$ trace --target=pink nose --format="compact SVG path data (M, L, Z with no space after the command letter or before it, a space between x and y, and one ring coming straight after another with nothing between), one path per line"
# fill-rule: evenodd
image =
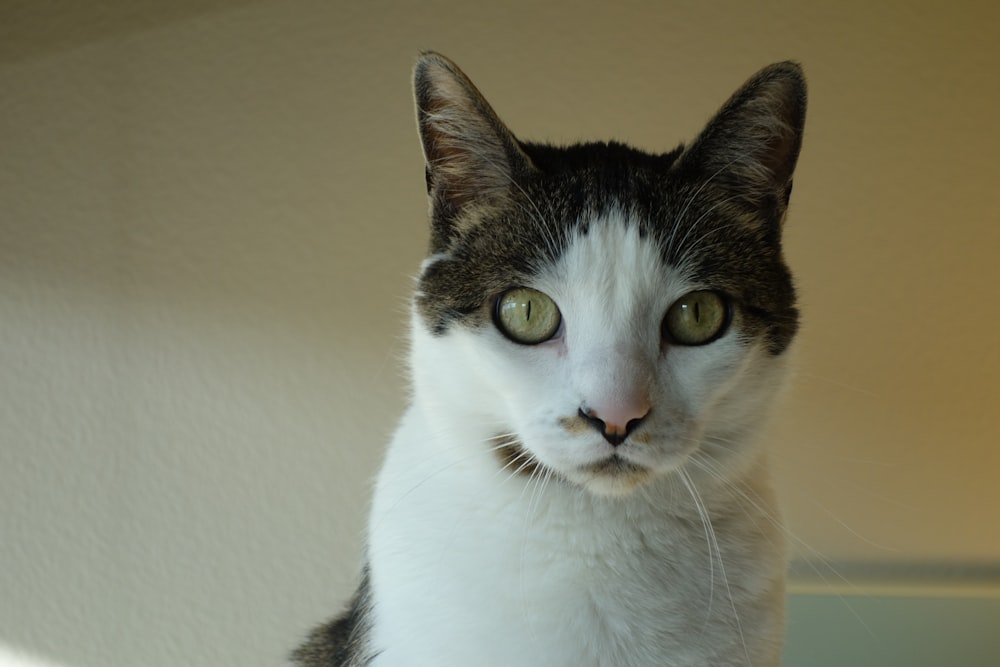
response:
M638 427L649 413L650 409L648 398L643 396L623 401L616 401L601 405L583 407L579 408L579 415L599 431L612 446L619 446L637 426Z

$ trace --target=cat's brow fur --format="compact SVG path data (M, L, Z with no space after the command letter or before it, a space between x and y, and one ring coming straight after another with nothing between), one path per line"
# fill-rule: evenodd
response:
M560 147L516 141L468 79L458 71L453 93L479 114L475 123L442 116L441 105L425 84L417 84L418 119L425 127L425 149L431 162L441 164L440 182L428 176L432 224L431 252L444 255L421 276L417 302L425 321L437 335L457 320L467 326L482 326L489 320L479 307L503 289L524 282L535 269L553 261L570 229L618 209L659 240L667 264L697 263L696 275L730 292L767 334L774 354L783 351L797 330L797 315L791 280L780 253L781 226L791 185L791 169L800 148L805 109L803 86L788 98L774 91L790 80L802 82L797 64L781 63L760 73L737 92L693 145L655 156L615 142L597 142ZM477 150L454 155L453 142L460 136L472 137ZM779 115L765 102L773 96L794 107ZM782 146L780 159L759 155L761 147ZM470 184L470 174L489 173L487 193L481 189L482 178ZM678 230L689 230L695 220L707 232L678 234ZM421 72L436 60L424 60L417 66L418 83ZM469 165L471 155L485 161L478 167ZM729 223L724 228L711 224L719 219Z
M786 202L777 196L751 195L768 199L761 205L742 197L733 198L740 188L719 175L714 180L708 169L675 165L684 148L661 155L649 155L619 143L586 143L562 149L527 142L521 146L538 170L527 172L508 195L507 206L471 207L462 213L463 234L437 237L450 239L432 249L444 255L424 272L419 281L417 304L432 331L441 335L453 324L476 327L488 324L489 314L480 307L508 286L526 283L537 268L553 262L569 232L614 211L631 220L661 245L665 263L694 265L694 276L720 288L743 304L757 331L766 332L773 352L779 355L787 346L797 329L797 314L791 278L781 256L780 233ZM688 232L695 220L704 231ZM448 227L455 222L435 221L437 227ZM713 223L726 220L725 228Z
M609 577L637 568L612 594L621 597L603 613L622 613L575 637L558 619L540 618L574 637L566 651L584 651L575 664L608 667L659 665L778 665L783 631L783 547L763 458L749 442L783 369L783 358L799 326L795 292L782 252L781 236L805 119L805 83L798 65L788 62L766 67L737 91L692 143L655 155L613 141L560 146L518 141L470 81L449 59L425 52L415 68L415 94L430 205L430 251L419 278L414 299L414 405L404 419L389 454L406 461L405 448L426 447L428 455L408 465L388 460L377 488L370 533L370 557L356 595L343 615L314 631L292 657L300 667L396 667L400 665L453 665L448 645L427 656L430 638L378 627L399 617L468 623L470 638L482 629L482 651L506 628L479 629L476 608L443 610L439 606L499 574L488 569L462 581L463 562L455 560L439 591L411 610L397 607L406 596L384 588L380 562L401 562L391 553L413 552L400 586L441 575L418 555L424 548L445 558L464 531L500 529L519 503L525 503L529 517L509 523L509 544L521 544L519 584L524 587L525 569L545 555L528 551L531 518L544 505L556 530L567 530L567 537L554 543L569 567L577 557L593 558L595 564L580 571L596 577L606 564ZM578 254L613 232L652 246L659 266L670 275L669 289L710 289L724 295L735 313L732 340L717 344L731 359L710 372L732 374L735 396L715 387L712 400L730 412L707 426L692 463L621 499L598 498L574 486L570 474L544 462L510 423L477 423L499 413L500 396L474 399L493 379L461 374L471 386L447 387L447 345L484 345L483 355L504 355L510 344L492 333L495 299L510 287L553 284L553 266L573 275L587 276ZM451 494L470 477L476 494L520 476L525 489L497 506L493 516L459 519L439 546L394 534L387 521L448 476ZM455 496L413 520L429 522L461 505L490 506L490 499ZM570 438L586 438L590 426L578 419L574 407L551 418ZM508 636L496 647L554 641L529 627L526 636ZM566 591L589 590L599 619L601 582L579 580ZM614 556L616 549L628 549L632 539L659 561ZM657 445L655 423L633 436L635 447ZM423 465L428 469L401 491L395 478ZM628 606L645 604L643 594L660 589L669 601L649 599L649 611ZM594 465L595 470L635 467L616 458ZM567 576L556 562L552 574L538 573L539 583ZM661 421L674 408L654 403L650 414ZM516 350L527 359L547 359L541 350ZM477 666L498 664L487 652L474 658ZM657 365L674 363L661 342ZM585 519L586 531L571 533L572 522ZM498 597L517 583L496 582ZM461 442L458 432L474 434L479 441ZM478 600L487 607L503 606L499 600ZM707 635L714 613L723 620ZM469 455L452 454L458 445L469 448ZM615 629L628 616L636 626ZM541 605L521 614L542 614ZM707 565L696 554L707 548ZM653 266L648 256L635 266ZM607 280L629 280L612 272ZM442 445L421 444L440 437Z

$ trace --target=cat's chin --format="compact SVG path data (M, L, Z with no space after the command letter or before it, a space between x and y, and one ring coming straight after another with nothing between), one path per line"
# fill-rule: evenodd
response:
M659 472L651 468L631 461L617 454L614 454L606 458L579 468L565 477L597 496L613 498L628 496L660 476Z
M492 449L502 469L509 471L514 475L535 479L551 476L601 497L616 498L630 495L639 489L683 467L694 448L680 449L670 454L654 456L642 449L632 450L627 446L609 453L605 452L587 460L544 460L515 437L507 435L497 435L492 439L501 443Z

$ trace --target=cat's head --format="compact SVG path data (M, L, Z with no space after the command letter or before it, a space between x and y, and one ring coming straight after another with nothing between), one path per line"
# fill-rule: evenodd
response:
M449 59L427 52L416 65L415 86L419 128L424 150L432 232L430 254L423 266L415 300L414 377L418 399L451 423L477 424L489 436L475 446L493 449L498 467L529 474L549 473L602 495L621 495L689 464L719 475L749 458L750 438L785 373L785 356L799 323L792 280L782 256L781 235L805 118L805 85L799 66L785 62L763 69L734 94L692 144L655 156L614 142L558 147L518 141L471 82Z

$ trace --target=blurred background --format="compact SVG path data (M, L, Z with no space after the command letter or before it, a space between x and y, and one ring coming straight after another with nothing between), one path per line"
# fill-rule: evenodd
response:
M339 610L357 581L370 483L408 393L402 373L408 292L427 243L423 170L409 87L413 58L422 49L437 49L460 63L519 137L534 140L616 139L660 151L692 138L728 95L761 66L787 58L802 62L810 82L810 110L785 239L804 314L795 381L767 436L795 550L787 665L1000 665L1000 378L1000 130L1000 4L985 2L575 2L111 0L96 3L0 0L0 664L84 667L279 665L309 627Z

